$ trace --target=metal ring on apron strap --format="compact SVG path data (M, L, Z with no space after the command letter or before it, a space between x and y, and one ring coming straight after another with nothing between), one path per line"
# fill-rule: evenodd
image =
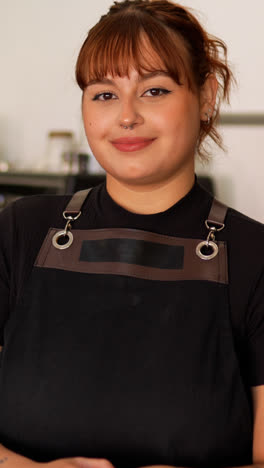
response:
M52 243L55 248L63 250L64 249L69 248L73 241L73 236L71 232L69 230L68 232L64 230L62 231L60 231L55 234L52 239ZM62 244L59 243L59 239L65 238L68 237L68 241Z
M66 249L70 247L73 242L73 235L70 231L72 227L72 223L76 220L81 216L81 208L92 188L90 188L76 192L70 200L66 207L65 211L63 213L63 218L67 220L64 230L55 233L52 239L52 243L54 247L60 250ZM67 238L64 243L59 242L63 238Z
M67 215L65 211L63 212L63 216L67 221L64 230L55 233L52 239L52 243L54 247L60 250L66 249L70 247L72 245L73 241L73 235L70 231L71 227L72 227L71 222L76 221L74 220L78 219L81 214L80 210L77 215L74 217L70 215ZM68 240L64 243L59 243L59 240L63 238L68 238Z
M219 250L217 245L215 242L211 241L203 241L197 245L196 250L196 254L203 260L210 260L215 257L218 253ZM213 253L206 254L202 252L206 249L207 249Z
M217 223L218 227L214 225L210 226L210 225L207 219L205 222L206 227L210 230L209 231L207 238L207 240L199 243L196 248L196 252L197 256L203 260L210 260L217 256L219 250L217 245L215 241L215 233L220 231L225 228L225 224L223 223L221 224ZM209 253L206 253L206 249L207 251Z

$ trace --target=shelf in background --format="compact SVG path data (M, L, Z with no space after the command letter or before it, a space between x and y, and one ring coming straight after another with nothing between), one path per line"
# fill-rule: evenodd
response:
M219 123L222 125L231 125L256 126L264 126L264 114L262 113L224 113L220 115Z
M101 174L87 174L83 175L79 174L55 174L45 173L23 172L11 172L0 173L0 209L16 199L25 196L41 194L70 194L81 189L85 183L85 187L90 187L100 184L105 178L105 176Z
M39 194L71 194L79 190L98 185L105 180L105 174L76 174L72 175L56 174L43 174L31 172L24 173L22 172L9 172L7 173L0 173L0 208L2 208L14 200L23 196ZM208 177L199 175L198 180L201 185L214 195L214 186L212 180Z

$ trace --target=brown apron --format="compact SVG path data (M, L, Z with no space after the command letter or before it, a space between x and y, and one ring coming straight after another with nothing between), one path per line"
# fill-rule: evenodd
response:
M103 229L77 230L74 225L88 191L75 195L64 213L66 220L65 230L50 229L42 246L24 294L8 325L5 353L2 360L0 390L0 441L15 450L42 462L69 456L82 456L108 459L118 468L130 468L158 464L207 468L252 464L252 419L235 351L229 314L227 249L226 242L217 242L217 230L224 228L226 208L215 200L207 221L208 239L176 238L133 229ZM13 343L21 348L21 356L14 356ZM16 424L11 423L10 413L15 414ZM21 389L12 396L12 387Z

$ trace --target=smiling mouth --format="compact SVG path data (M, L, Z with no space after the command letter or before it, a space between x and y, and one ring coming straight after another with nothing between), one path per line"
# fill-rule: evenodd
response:
M127 141L123 140L123 142L120 138L120 141L113 141L111 142L115 148L116 148L120 151L125 152L131 152L140 150L150 145L155 139L147 139L137 140L133 141L132 139Z

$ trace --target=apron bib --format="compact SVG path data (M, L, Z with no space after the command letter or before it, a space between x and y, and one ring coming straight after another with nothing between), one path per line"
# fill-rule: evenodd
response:
M67 223L64 231L50 229L39 253L23 296L6 327L0 379L0 431L2 444L42 462L69 456L81 456L109 459L116 468L131 468L156 464L207 468L252 464L252 418L235 351L229 314L227 253L226 242L215 242L216 231L223 227L226 208L215 201L207 221L208 240L178 238L130 229L70 230L87 193L77 194L64 213ZM13 353L19 346L22 354Z

